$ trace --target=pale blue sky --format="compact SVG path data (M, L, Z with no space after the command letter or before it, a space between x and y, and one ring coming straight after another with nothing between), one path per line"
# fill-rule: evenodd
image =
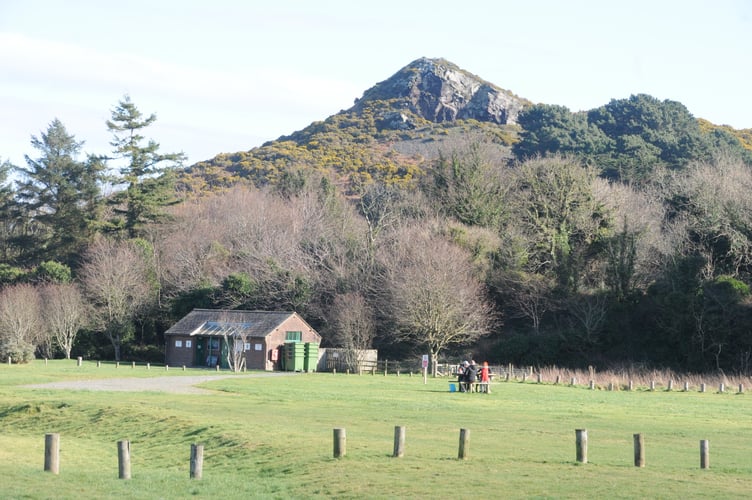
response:
M146 134L161 143L163 152L185 151L191 164L219 153L247 150L350 107L364 91L419 57L442 57L499 86L535 102L564 105L574 111L590 109L640 92L684 103L693 115L738 128L752 128L752 100L749 95L752 67L752 2L741 0L579 0L377 1L334 0L214 1L0 0L0 157L22 165L24 153L36 157L29 138L42 132L57 117L77 139L86 141L85 152L104 154L111 150L105 123L118 100L127 93L143 113L157 113L158 120Z

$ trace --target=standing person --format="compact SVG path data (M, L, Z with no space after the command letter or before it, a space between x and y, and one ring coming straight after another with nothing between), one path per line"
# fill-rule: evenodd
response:
M480 382L483 383L482 388L483 392L489 393L489 387L490 379L488 362L484 361L483 365L480 372Z
M472 392L473 386L477 379L478 369L477 365L476 365L474 360L471 360L465 371L466 375L467 388L468 392Z
M457 374L458 378L457 380L460 392L465 392L465 368L468 363L469 362L465 361L460 363L457 369Z

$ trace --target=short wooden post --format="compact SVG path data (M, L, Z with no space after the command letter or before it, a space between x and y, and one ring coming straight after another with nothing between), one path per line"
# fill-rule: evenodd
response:
M709 456L709 440L700 440L700 469L708 469L710 465Z
M719 385L719 393L724 393L725 391L725 386L723 382L722 381Z
M672 391L673 387L673 380L671 379L669 379L667 389L667 391Z
M219 372L220 370L220 364L217 364L216 367L216 371Z
M186 371L186 366L184 365L182 365L182 371Z
M404 457L405 435L405 426L395 426L394 431L394 446L393 457Z
M738 387L738 392L739 394L743 394L744 392L744 385L740 383Z
M700 391L701 393L705 393L706 391L706 385L704 382L700 384Z
M119 479L131 479L130 444L128 440L122 440L117 442L118 448L118 463Z
M119 368L120 364L120 363L118 360L116 363L116 368Z
M555 379L555 385L558 385L560 382L560 375L557 375Z
M684 383L684 392L688 392L689 390L689 383L690 382L686 381Z
M634 463L635 467L645 467L645 459L644 436L639 433L633 435L634 441Z
M630 379L628 383L628 391L633 391L634 387L634 381Z
M589 382L589 386L590 390L594 390L595 388L595 384L594 380L590 380Z
M613 382L609 382L608 387L608 391L612 391L614 390L614 386Z
M82 358L83 357L79 356L77 358L77 367L81 367L82 365Z
M59 450L59 441L60 435L57 433L49 433L45 435L44 471L46 471L55 474L59 474L59 465L60 461Z
M651 380L650 383L650 391L654 391L655 389L655 380Z
M7 361L8 366L11 366L12 362L12 357L10 356L8 356Z
M333 454L334 458L340 458L346 455L346 428L335 428L333 431Z
M469 451L470 429L460 429L458 459L463 460L469 458Z
M583 463L587 463L588 460L587 455L588 438L586 429L576 429L576 458L577 462Z
M135 369L136 365L136 362L134 361L132 361L132 369Z
M48 366L48 358L46 358L44 359L45 363L45 366Z
M148 361L146 364L146 369L149 370L150 370L150 364Z
M537 375L537 382L538 384L542 383L542 374L539 372Z
M572 377L570 383L571 386L577 385L576 384L577 381L575 377Z
M202 479L203 460L203 456L204 448L203 444L191 444L190 461L190 479Z
M97 361L97 368L100 368L101 366L101 361Z
M169 365L166 364L165 366L165 370L168 371L169 369Z

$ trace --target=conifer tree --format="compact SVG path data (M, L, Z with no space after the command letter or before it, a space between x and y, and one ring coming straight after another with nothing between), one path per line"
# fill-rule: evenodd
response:
M112 145L115 158L123 161L120 171L121 176L119 180L126 188L113 198L117 205L114 210L117 217L112 223L112 229L127 231L129 237L137 237L140 228L146 223L157 221L164 215L162 208L175 202L174 189L174 168L181 166L186 156L182 153L160 153L158 143L141 135L142 131L156 121L155 113L145 117L126 94L112 112L111 119L105 123L113 135Z

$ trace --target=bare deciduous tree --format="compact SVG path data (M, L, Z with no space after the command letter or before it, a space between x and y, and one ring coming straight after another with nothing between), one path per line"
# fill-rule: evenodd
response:
M371 348L374 336L373 316L371 310L362 295L351 292L334 297L331 313L335 333L334 338L335 344L344 349L345 361L350 368L357 370L365 358L365 351Z
M405 228L398 233L391 249L382 256L381 262L385 272L385 286L388 291L392 314L399 327L395 334L399 339L411 341L428 349L434 368L442 351L448 347L468 344L491 332L494 322L493 310L487 299L483 284L476 276L468 253L442 238L429 234L425 228L417 229Z
M15 362L28 362L34 358L34 352L41 339L39 335L40 329L40 301L38 289L30 284L21 284L5 288L0 293L0 356L5 359L9 357Z
M92 300L99 329L105 333L112 344L116 361L120 360L122 343L133 334L133 318L152 296L152 289L149 282L148 270L142 249L130 241L119 242L103 238L93 244L86 253L84 265L81 270L81 276L87 294Z
M73 284L48 284L41 289L42 306L44 313L43 321L51 335L51 337L63 352L66 359L70 359L71 351L79 330L85 326L89 319L89 309L79 288Z

